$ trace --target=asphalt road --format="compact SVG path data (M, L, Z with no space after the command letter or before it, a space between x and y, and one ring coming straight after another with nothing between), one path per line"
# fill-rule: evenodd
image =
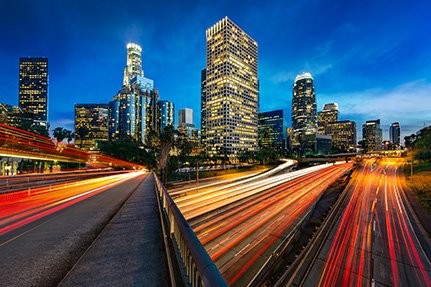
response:
M352 164L346 164L334 165L330 164L266 178L248 178L242 182L229 183L220 187L211 188L176 199L178 206L188 220L203 245L227 281L230 286L246 286L263 265L272 253L301 219L326 188L339 177L352 167Z
M119 209L143 180L146 176L141 173L130 174L107 178L84 181L71 186L29 195L19 194L15 197L0 197L0 286L56 286L62 279Z
M379 165L373 164L373 160L366 161L352 179L353 183L348 190L349 196L342 214L331 232L311 270L305 281L305 286L431 286L431 264L416 234L410 211L406 202L403 179L399 174L402 164L401 159L382 159Z
M93 170L88 170L86 171L76 171L66 172L47 174L27 174L11 176L6 176L0 177L0 194L2 193L15 192L21 190L33 189L38 187L55 185L60 183L80 181L81 180L111 175L123 173L128 171L115 171Z

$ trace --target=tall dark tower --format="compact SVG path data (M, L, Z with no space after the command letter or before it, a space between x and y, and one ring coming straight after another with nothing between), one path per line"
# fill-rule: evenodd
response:
M310 73L302 73L296 77L293 88L292 107L293 147L299 148L304 143L307 135L315 135L317 131L316 105L316 101L314 85L314 81Z
M20 58L19 67L19 106L28 116L32 118L34 122L42 125L46 125L48 118L48 107L47 103L48 99L48 59L44 57L42 58L26 57L28 58Z

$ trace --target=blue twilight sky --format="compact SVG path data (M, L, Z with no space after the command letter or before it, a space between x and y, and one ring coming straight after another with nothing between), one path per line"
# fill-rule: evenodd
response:
M146 77L153 78L162 98L173 101L177 110L188 106L195 111L195 123L200 127L200 71L205 65L205 30L225 16L229 17L259 43L260 111L283 108L289 126L293 80L296 74L306 71L311 73L315 80L318 110L327 102L338 102L342 119L356 120L360 139L362 123L369 119L380 118L384 131L384 138L388 138L388 125L395 120L401 123L403 136L431 124L431 2L427 0L409 1L372 0L232 1L115 1L65 0L47 1L3 1L0 22L0 102L17 105L18 99L18 61L21 56L45 56L49 58L49 120L52 126L73 127L73 103L107 103L121 87L123 71L126 59L126 43L135 42L143 46L143 66Z

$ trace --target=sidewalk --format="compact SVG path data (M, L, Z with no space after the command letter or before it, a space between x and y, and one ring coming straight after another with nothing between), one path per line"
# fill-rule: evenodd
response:
M145 178L138 188L98 237L63 280L59 286L169 286L169 274L166 262L162 235L154 186L154 178L150 175Z

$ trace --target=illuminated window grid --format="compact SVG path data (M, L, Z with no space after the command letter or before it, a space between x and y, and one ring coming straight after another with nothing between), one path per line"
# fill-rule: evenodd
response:
M240 150L255 150L257 142L257 118L259 90L257 72L257 43L229 19L226 17L207 30L207 59L205 91L206 115L204 136L207 144L207 151L211 154L219 153L221 147L229 156L235 156Z

